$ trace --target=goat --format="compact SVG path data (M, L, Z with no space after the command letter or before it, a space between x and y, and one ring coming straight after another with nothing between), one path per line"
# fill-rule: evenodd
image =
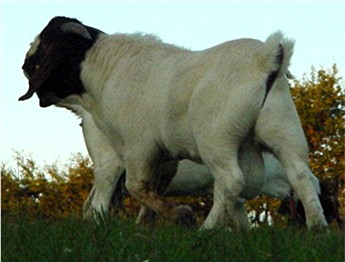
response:
M118 207L123 205L122 201L125 194L127 195L124 184L125 180L125 172L121 169L117 169L112 164L118 162L116 158L111 159L113 151L102 135L94 125L91 118L84 117L82 126L84 137L90 155L94 163L95 171L94 176L95 178L94 185L84 205L84 214L85 218L98 218L98 214L107 213L112 199ZM213 194L213 179L212 175L204 165L198 164L188 160L179 161L177 169L174 160L163 164L159 170L158 177L163 177L168 174L169 177L173 176L173 179L164 192L159 192L165 196L188 196L203 193ZM288 214L292 225L296 225L305 226L305 214L303 206L299 200L292 196L291 191L291 187L282 165L273 155L267 152L262 152L265 169L265 181L259 194L283 200L280 206L277 213ZM320 183L321 191L319 198L324 211L325 218L328 223L336 220L340 229L344 228L343 221L340 216L339 211L339 203L337 193L337 185L331 191L322 180ZM137 220L139 222L154 223L154 215L148 210L143 207ZM240 152L239 161L241 169L245 172L251 172L247 169L252 165L248 162L253 160L249 157L244 157L241 155L247 151L242 149ZM312 182L316 185L320 182L316 179Z
M87 218L97 219L99 214L107 213L112 198L117 206L122 206L123 195L127 195L124 184L125 178L125 173L123 169L119 169L118 161L111 147L102 134L94 125L91 116L85 113L82 123L83 133L87 148L94 164L94 184L90 193L84 204L84 217ZM171 161L163 164L159 170L158 177L163 177L168 174L168 177L174 178L164 192L159 192L165 196L188 196L203 193L213 194L213 179L212 175L204 165L198 164L188 160L179 161L177 169L175 161ZM297 197L292 197L291 187L282 165L273 155L267 152L262 152L265 169L265 180L261 190L260 194L282 200L281 206L278 209L278 213L285 214L289 214L291 225L305 226L305 214L303 206ZM320 181L320 186L321 190L319 197L324 213L327 222L337 221L339 228L343 230L344 224L339 212L340 206L337 191L337 183L330 190L324 181ZM240 168L246 172L251 172L247 168L251 166L248 161L252 162L252 158L241 156L247 151L242 149L240 152L239 160ZM150 219L155 217L146 209L142 209L138 218L138 222L143 222L154 223ZM316 178L313 182L316 186L319 182Z
M29 89L19 100L30 99L36 92L41 108L54 105L72 110L79 115L86 111L90 114L97 127L105 136L127 172L126 186L130 194L148 208L173 221L193 221L193 212L184 206L176 206L157 194L154 187L157 182L157 171L160 165L168 160L185 158L205 164L214 179L214 197L213 206L202 228L207 229L226 225L231 218L238 229L248 229L246 212L239 198L245 188L251 185L252 181L264 181L264 169L260 151L253 147L256 157L255 172L247 175L239 168L238 153L241 145L247 137L254 137L256 142L271 151L283 165L290 183L305 207L308 228L325 228L327 224L317 194L319 190L312 182L313 175L308 166L308 148L300 122L290 94L288 81L285 76L291 59L294 42L286 38L279 32L270 35L265 42L252 39L241 39L230 41L202 51L192 51L165 43L151 35L106 34L97 29L84 25L79 20L63 17L54 17L36 38L26 56L23 69L29 80ZM171 178L164 178L167 182L162 184L161 190L170 183Z

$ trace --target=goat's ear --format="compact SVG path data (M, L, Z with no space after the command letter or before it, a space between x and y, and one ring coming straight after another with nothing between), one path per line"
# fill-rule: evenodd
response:
M42 85L50 76L53 70L57 67L64 56L60 53L54 45L55 44L51 44L46 50L43 58L41 63L38 67L36 71L29 81L29 89L26 94L20 97L19 100L21 101L26 100L32 97L33 95Z

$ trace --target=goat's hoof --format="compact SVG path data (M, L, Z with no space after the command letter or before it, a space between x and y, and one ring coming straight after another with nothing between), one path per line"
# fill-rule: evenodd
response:
M327 225L315 225L311 227L310 226L309 231L310 231L314 233L329 233L329 229Z
M322 220L317 223L314 221L315 222L311 224L313 225L308 225L308 229L313 232L318 233L322 233L330 231L328 229L328 225L326 221L324 220Z
M177 207L178 216L176 220L176 223L184 226L190 227L194 227L196 224L196 217L191 208L187 205L182 205Z
M83 219L87 221L94 221L95 219L93 212L91 208L90 208L86 210L84 210L83 215Z

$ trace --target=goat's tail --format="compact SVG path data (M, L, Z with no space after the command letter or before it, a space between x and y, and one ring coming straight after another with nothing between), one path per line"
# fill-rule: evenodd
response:
M259 68L265 72L268 76L266 80L266 90L265 97L263 101L263 105L270 90L274 83L276 79L284 75L291 77L291 75L288 69L293 52L294 42L293 40L285 38L281 31L277 31L268 37L261 49L258 51L256 59L258 64Z

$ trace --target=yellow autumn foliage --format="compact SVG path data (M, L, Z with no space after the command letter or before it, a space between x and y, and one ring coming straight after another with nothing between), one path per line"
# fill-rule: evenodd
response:
M344 143L345 97L344 87L342 81L337 75L338 72L335 64L330 71L312 69L311 78L309 79L305 77L302 81L295 81L291 91L308 141L310 153L310 165L313 172L320 178L324 180L333 179L339 179L342 184L344 183Z
M2 216L7 215L15 215L19 212L23 212L28 216L36 218L59 218L66 217L72 214L81 214L83 203L87 196L92 186L93 175L92 170L92 164L89 158L83 157L79 154L77 154L71 158L71 162L64 168L60 169L55 165L47 166L41 169L36 166L34 161L29 158L25 158L17 154L17 162L21 172L17 175L12 171L3 166L1 172L1 176Z

